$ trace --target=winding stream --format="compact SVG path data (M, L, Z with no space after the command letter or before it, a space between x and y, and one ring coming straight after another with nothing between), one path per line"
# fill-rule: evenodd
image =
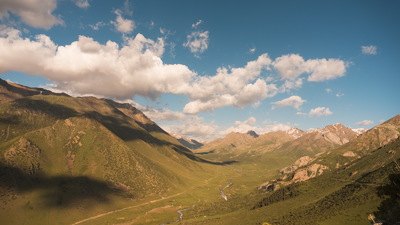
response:
M228 201L228 198L223 191L227 188L231 186L233 184L232 180L229 180L228 184L223 188L220 188L220 194L223 199L225 199L225 201Z
M176 220L161 224L161 225L165 225L181 221L182 219L183 221L183 214L182 212L187 210L192 208L184 208L186 209L177 210L176 212L180 215L178 219Z

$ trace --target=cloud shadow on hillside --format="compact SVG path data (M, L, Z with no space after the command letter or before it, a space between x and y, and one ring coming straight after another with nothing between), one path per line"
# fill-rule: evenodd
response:
M203 152L197 152L199 153L195 152L194 154L199 155L204 155L211 154L215 152L215 150L209 150L211 151Z
M10 195L13 193L28 193L34 191L38 191L40 198L40 207L49 208L57 207L62 208L67 207L80 206L84 205L89 207L95 204L102 203L108 203L111 196L123 195L122 191L113 188L106 182L83 176L76 177L63 175L57 176L48 176L36 174L32 174L32 171L24 171L18 168L0 163L0 188L6 190L4 195Z

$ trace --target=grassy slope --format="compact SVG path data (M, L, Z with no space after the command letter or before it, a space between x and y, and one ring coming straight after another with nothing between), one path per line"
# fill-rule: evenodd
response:
M291 189L286 189L262 195L258 194L251 195L246 199L214 204L210 207L205 206L193 215L199 217L186 221L186 224L261 224L261 222L267 222L274 224L340 224L344 221L348 224L368 224L367 215L373 212L378 218L389 220L399 214L399 206L394 197L387 199L390 191L399 192L390 180L399 179L400 170L393 161L400 159L400 141L398 140L382 148L374 151L364 158L353 162L346 167L335 170L300 184L293 185ZM387 153L392 149L395 153ZM208 216L200 219L200 215ZM251 205L250 201L257 202ZM249 210L255 206L255 210ZM213 212L209 213L211 208ZM397 208L393 206L397 204Z
M384 210L392 203L382 203L383 198L377 194L378 186L385 187L391 184L388 178L393 172L394 164L388 164L399 157L398 149L393 155L386 152L398 148L398 143L388 145L360 159L350 162L347 166L306 182L294 188L296 194L265 193L256 191L257 186L266 180L278 178L278 170L292 162L294 158L289 155L282 156L279 152L271 151L256 157L249 155L235 155L236 162L212 162L232 159L214 154L194 154L184 148L171 137L151 126L143 126L127 111L121 110L105 101L92 98L74 98L59 96L34 96L0 105L0 139L4 140L0 145L1 156L5 158L5 152L18 145L23 136L29 143L26 148L36 153L30 155L29 160L40 163L43 173L33 173L32 167L24 158L18 166L24 170L18 170L2 165L0 178L12 184L24 181L22 187L28 186L33 188L17 188L14 192L2 182L0 217L4 223L11 224L69 224L96 215L102 215L81 224L160 224L178 219L177 209L186 208L183 224L259 224L265 221L286 224L310 224L314 223L327 224L338 224L342 221L358 224L366 223L365 212L382 211L375 214L387 218L391 216ZM221 198L219 189L227 185L229 179L234 184L224 191L230 200L226 201ZM250 209L264 202L271 204L252 210ZM21 180L16 180L11 176L3 176L7 173L17 175ZM115 187L128 190L124 192L118 191ZM72 166L70 160L75 154ZM341 157L338 151L335 157ZM14 164L22 159L15 159Z
M96 213L132 204L131 199L140 203L143 197L150 199L163 195L169 195L178 192L207 174L202 167L208 161L198 162L202 160L180 145L176 140L161 132L148 132L134 120L104 101L93 98L75 98L63 96L45 96L41 95L18 99L0 106L0 120L1 140L0 147L1 169L3 210L0 210L1 218L6 215L10 223L21 224L29 220L29 224L42 224L58 218L60 224L69 223ZM17 157L11 153L17 149L28 157ZM27 205L25 216L18 216ZM20 140L27 140L27 143L19 145ZM64 217L60 215L66 213L70 216ZM35 165L33 170L31 165Z

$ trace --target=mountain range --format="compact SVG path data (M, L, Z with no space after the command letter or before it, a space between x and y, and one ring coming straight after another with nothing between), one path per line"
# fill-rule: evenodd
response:
M88 224L167 224L172 222L190 224L368 224L370 215L386 224L395 224L400 221L400 190L398 186L400 182L400 114L367 131L351 129L341 124L329 125L323 128L304 131L297 128L260 134L253 131L245 133L232 132L225 137L204 144L175 134L169 134L139 110L130 104L92 97L73 97L63 93L55 93L44 89L27 87L0 79L0 210L1 224L56 224Z

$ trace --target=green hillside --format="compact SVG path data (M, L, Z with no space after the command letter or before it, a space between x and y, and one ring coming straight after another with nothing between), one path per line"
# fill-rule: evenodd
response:
M2 92L0 110L0 224L117 224L121 225L132 224L150 225L157 224L313 224L329 225L350 224L369 224L368 218L370 214L389 225L400 221L400 187L400 115L358 136L350 129L338 124L308 132L297 130L271 132L260 135L250 132L246 134L231 133L227 137L210 142L199 149L191 151L185 147L132 105L91 97L73 97L4 82L0 84Z

